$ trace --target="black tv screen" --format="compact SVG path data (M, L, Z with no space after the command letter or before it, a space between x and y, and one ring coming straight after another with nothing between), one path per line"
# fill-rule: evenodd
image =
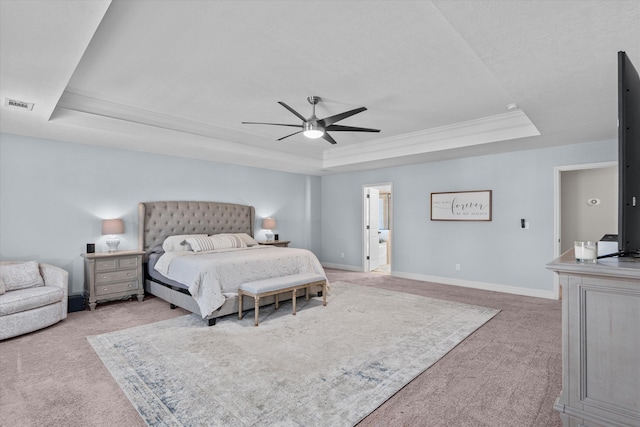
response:
M619 184L618 235L618 244L621 256L638 256L640 252L640 79L636 70L625 52L621 51L618 55L618 104Z

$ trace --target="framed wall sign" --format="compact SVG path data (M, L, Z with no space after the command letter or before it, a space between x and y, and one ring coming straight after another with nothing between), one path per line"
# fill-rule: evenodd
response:
M491 221L492 217L492 208L491 204L492 200L492 190L482 190L480 191L452 192L447 192L431 193L431 221Z

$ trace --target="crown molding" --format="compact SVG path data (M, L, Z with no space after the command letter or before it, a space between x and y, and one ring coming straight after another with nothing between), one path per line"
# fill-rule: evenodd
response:
M92 97L67 90L63 94L58 103L57 108L111 118L147 126L211 138L240 144L242 146L251 145L258 149L267 147L271 150L294 154L309 157L321 158L320 151L310 146L301 144L295 146L278 144L273 141L252 135L250 140L263 139L258 143L251 143L246 133L204 123L173 116L149 111Z
M516 110L501 114L412 133L345 146L331 147L319 150L303 144L279 147L271 141L250 144L246 134L237 131L152 112L98 99L66 90L59 101L52 119L57 122L98 131L122 134L123 140L113 146L151 152L239 164L298 173L321 174L335 170L360 169L366 166L404 163L405 159L497 142L540 135L539 131L522 110ZM177 138L182 142L179 152L170 146Z
M332 147L324 150L323 166L328 169L352 164L377 161L462 148L491 143L540 135L539 131L522 110L516 110L510 112L426 130L402 135L396 137L380 139L344 147Z

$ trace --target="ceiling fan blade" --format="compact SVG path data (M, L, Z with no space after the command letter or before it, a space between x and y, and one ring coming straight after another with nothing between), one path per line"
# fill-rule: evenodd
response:
M356 114L368 110L364 107L360 107L355 109L322 119L318 122L321 122L325 128L332 124L349 117Z
M284 139L297 134L302 132L302 130L295 132L291 134L285 136L278 139L278 141L280 141Z
M278 103L284 107L292 113L299 118L304 122L305 122L308 120L285 103L280 101Z
M242 122L242 124L252 124L269 125L284 126L293 127L297 127L301 128L302 126L303 125L284 124L273 123L255 122Z
M338 143L326 132L323 133L322 138L334 145Z
M327 131L342 131L363 132L380 132L380 130L379 129L375 129L358 127L349 126L337 125L331 125L326 128Z

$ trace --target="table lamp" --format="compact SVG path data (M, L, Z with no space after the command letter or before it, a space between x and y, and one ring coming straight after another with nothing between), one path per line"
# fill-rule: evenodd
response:
M120 241L115 235L124 233L124 225L122 219L105 219L102 223L102 235L108 235L109 237L107 241L106 241L109 248L108 252L116 252Z
M269 217L263 219L262 224L262 228L267 230L265 234L267 241L269 242L273 241L274 234L273 236L272 230L276 228L276 222L275 218Z

